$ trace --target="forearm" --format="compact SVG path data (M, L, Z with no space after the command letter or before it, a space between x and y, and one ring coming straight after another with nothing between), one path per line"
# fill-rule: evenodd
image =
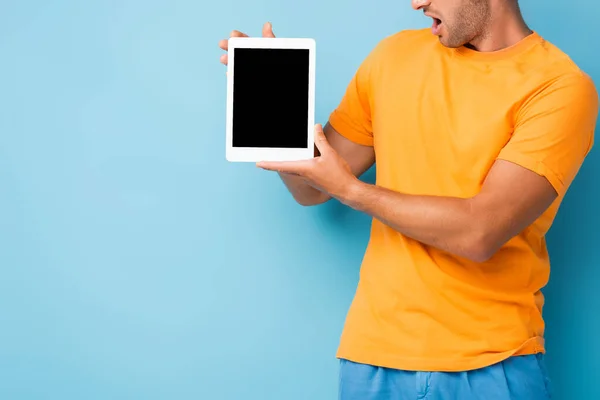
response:
M331 196L309 185L304 178L300 176L282 172L278 172L280 177L298 204L305 206L312 206L321 204L331 199ZM314 152L314 157L318 157L320 154L315 145Z
M279 173L280 177L295 200L300 204L306 206L311 206L321 204L329 200L330 196L318 190L306 183L303 177L284 173Z
M353 166L346 162L354 157L340 155L328 142L322 130L315 129L315 142L321 154L318 158L298 162L260 163L260 168L292 174L286 178L288 186L299 202L306 204L318 204L316 190L327 193L324 201L332 197L383 222L400 233L419 242L476 262L488 261L504 244L521 234L547 211L560 194L546 177L510 161L497 160L488 173L478 193L472 197L462 198L441 196L404 194L360 181L357 177L375 160L373 150L363 152L362 162Z
M485 226L484 217L471 199L403 194L380 187L359 182L338 200L357 210L364 212L379 220L404 235L422 243L432 246L456 255L479 261L487 260L490 251L488 230Z

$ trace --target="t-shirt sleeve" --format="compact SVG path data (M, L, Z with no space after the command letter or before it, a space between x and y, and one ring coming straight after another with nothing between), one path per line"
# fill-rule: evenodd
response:
M580 168L586 156L592 148L599 104L598 93L591 78L583 73L559 78L547 86L523 105L518 113L512 137L497 157L512 162L531 170L547 179L560 196L564 195Z
M377 58L381 47L381 42L369 54L361 64L351 80L339 105L331 114L329 120L329 124L341 135L354 142L362 145L373 146L373 131L372 126L373 100L373 74L378 62Z

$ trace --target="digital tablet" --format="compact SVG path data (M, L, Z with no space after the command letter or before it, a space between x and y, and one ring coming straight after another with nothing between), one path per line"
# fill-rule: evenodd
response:
M315 53L315 41L311 39L289 38L235 38L228 39L228 55L227 78L228 84L226 134L226 159L231 162L290 161L314 158Z

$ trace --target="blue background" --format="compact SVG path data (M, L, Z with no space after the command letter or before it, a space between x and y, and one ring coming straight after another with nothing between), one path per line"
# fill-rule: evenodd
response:
M401 29L428 26L428 20L410 8L410 1L286 0L222 0L218 2L183 0L9 1L0 2L0 399L262 399L335 399L337 387L336 345L357 282L359 265L368 239L369 218L333 202L314 208L297 207L276 175L256 169L253 164L230 164L225 161L224 136L226 78L217 43L236 28L257 36L264 21L272 21L277 36L313 36L317 42L317 122L325 122L360 61L380 39ZM600 398L600 384L596 378L600 368L599 261L600 190L594 181L600 168L599 154L593 151L567 198L549 238L553 266L547 306L549 365L558 399ZM563 49L598 82L600 74L596 43L599 2L523 1L523 10L530 26ZM373 170L364 179L373 180Z

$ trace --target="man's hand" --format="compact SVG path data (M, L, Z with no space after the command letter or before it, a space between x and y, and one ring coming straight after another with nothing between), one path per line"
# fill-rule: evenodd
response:
M375 160L375 154L372 147L358 144L339 134L331 125L327 124L324 130L326 135L323 135L323 129L319 126L318 130L323 138L324 143L334 156L325 158L321 157L313 161L321 167L318 176L311 172L312 181L306 176L292 172L288 173L283 169L298 167L295 163L283 164L279 175L296 201L305 206L310 206L324 203L331 198L332 194L343 193L346 188L346 180L338 181L328 181L335 178L331 171L325 174L322 168L324 161L330 162L336 159L342 166L343 176L347 178L346 173L350 171L350 178L354 177L354 180L372 166ZM262 27L262 38L274 38L272 23L267 22ZM222 50L229 51L229 41L225 39L219 42L219 46ZM249 37L245 33L234 30L230 37ZM220 59L222 64L227 65L229 61L228 54L223 54ZM274 163L264 164L265 169L274 169ZM315 155L317 152L319 143L315 143ZM285 133L285 126L280 130Z
M315 144L321 155L309 160L285 162L258 162L257 166L266 170L277 171L277 172L300 176L311 186L327 194L332 197L338 198L345 197L348 192L359 182L358 178L354 175L349 165L331 146L328 142L322 127L319 123L315 128Z
M273 32L271 23L264 23L262 30L262 37L269 38L275 38ZM239 31L235 30L231 32L230 37L248 37L248 35ZM228 39L224 39L219 42L219 47L223 50L228 51ZM228 54L224 54L220 56L220 62L225 65L229 64L228 63Z

